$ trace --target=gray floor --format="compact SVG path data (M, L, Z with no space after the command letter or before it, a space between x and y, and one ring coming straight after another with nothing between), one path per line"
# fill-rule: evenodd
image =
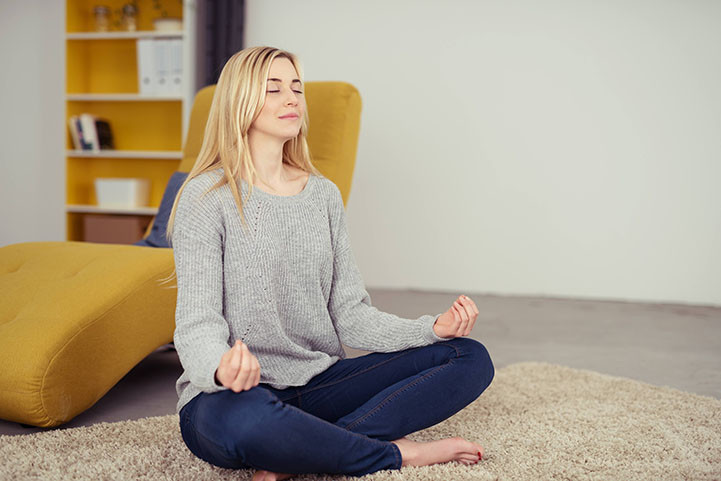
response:
M497 370L511 363L525 361L544 361L639 380L721 399L721 307L657 304L483 295L463 292L474 300L480 311L471 336L487 346ZM100 422L113 422L175 413L176 400L175 381L182 370L175 351L159 349L144 359L90 409L57 429L90 425ZM374 306L384 311L411 318L445 311L460 293L442 293L369 289ZM0 434L24 434L47 430L39 428L27 428L15 423L0 420ZM347 349L350 357L362 355L364 351Z

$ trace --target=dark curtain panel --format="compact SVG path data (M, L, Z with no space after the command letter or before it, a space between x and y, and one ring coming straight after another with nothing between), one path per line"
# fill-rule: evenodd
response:
M217 83L221 70L229 58L243 47L244 15L245 0L200 0L199 5L199 53L198 66L199 70L198 89L208 85Z

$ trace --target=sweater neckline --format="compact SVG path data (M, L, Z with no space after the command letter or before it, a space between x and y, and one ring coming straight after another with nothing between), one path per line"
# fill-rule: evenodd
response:
M256 196L257 195L259 199L263 199L272 203L282 204L295 203L302 201L309 196L315 182L315 175L309 172L309 176L305 186L299 193L292 195L279 195L268 193L257 186L253 186L251 197ZM245 191L249 190L249 185L244 179L240 179Z
M252 192L251 197L257 196L257 198L276 204L290 204L300 202L309 196L316 182L316 175L309 173L309 177L302 191L296 194L287 196L272 194L264 191L257 186L254 186ZM241 191L244 199L246 194L249 190L249 185L247 181L241 178ZM221 175L223 175L223 168L214 169Z

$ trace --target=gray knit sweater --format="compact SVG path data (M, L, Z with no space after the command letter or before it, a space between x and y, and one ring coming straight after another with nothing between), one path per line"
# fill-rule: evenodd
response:
M175 385L178 396L177 412L200 392L211 393L229 388L216 385L214 375L224 354L239 338L259 360L262 382L280 390L290 386L302 386L346 355L341 343L353 348L376 352L391 352L447 340L436 335L432 328L438 315L424 315L417 319L405 319L373 307L352 253L341 193L333 182L322 176L311 175L303 191L293 196L273 195L254 187L251 198L243 206L249 230L243 228L230 188L226 185L201 197L221 176L222 170L218 169L193 178L182 192L177 207L172 239L177 278L176 326L173 340L184 371ZM241 183L242 200L247 195L248 185L243 179Z

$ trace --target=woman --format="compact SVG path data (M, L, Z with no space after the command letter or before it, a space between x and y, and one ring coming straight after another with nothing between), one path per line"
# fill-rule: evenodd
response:
M339 473L359 476L379 470L456 461L468 464L477 462L484 452L480 445L458 437L420 444L403 436L444 421L481 395L493 379L494 369L485 346L467 337L479 313L473 301L461 295L445 313L410 320L380 311L373 307L352 254L340 190L312 166L306 142L308 125L300 65L294 54L268 47L253 47L234 54L223 68L215 92L199 157L176 197L166 233L174 249L178 286L174 343L184 370L176 385L181 434L192 454L221 468L257 468L253 480L285 479L295 473ZM373 352L365 356L347 360L341 344Z

